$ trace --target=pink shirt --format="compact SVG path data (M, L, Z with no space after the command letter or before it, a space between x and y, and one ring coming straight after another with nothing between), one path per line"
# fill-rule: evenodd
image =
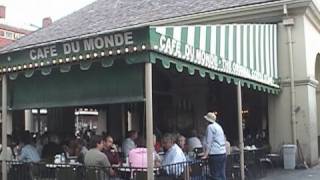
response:
M129 151L129 163L130 163L132 167L141 168L147 168L147 148L135 148Z

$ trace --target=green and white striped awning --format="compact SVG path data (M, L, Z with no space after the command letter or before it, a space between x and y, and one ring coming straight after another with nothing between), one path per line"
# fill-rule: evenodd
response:
M240 82L243 86L271 93L276 93L280 90L277 81L278 77L277 58L277 26L272 24L231 24L227 25L216 25L143 27L129 30L97 35L90 37L58 42L42 46L38 45L24 49L0 54L0 74L9 74L10 80L15 80L21 74L28 78L32 77L34 73L39 70L44 75L50 75L53 68L59 68L61 72L68 72L72 69L71 66L80 64L80 70L89 70L93 62L97 61L101 62L102 67L108 67L112 66L114 59L124 59L130 64L150 62L161 62L164 68L169 68L171 64L175 65L177 71L181 72L186 69L192 76L197 71L201 77L209 77L213 79L217 78L221 81L232 82L236 84Z
M277 57L277 26L273 24L228 24L226 25L177 26L153 27L150 28L150 40L152 49L165 55L179 60L183 63L192 64L203 74L207 72L211 75L211 71L227 76L227 79L232 79L235 81L247 82L247 86L260 89L260 84L263 87L268 87L277 89L279 86L276 82L278 78ZM176 63L172 61L170 63Z

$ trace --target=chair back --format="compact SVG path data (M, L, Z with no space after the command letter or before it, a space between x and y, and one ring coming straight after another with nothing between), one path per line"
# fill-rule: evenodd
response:
M58 168L56 171L56 179L59 180L77 180L77 177L76 170L71 167L64 167L62 168Z
M99 169L93 168L87 168L85 178L85 180L102 180L101 178L101 174Z
M134 176L134 180L147 180L147 171L137 171L133 174L136 174Z

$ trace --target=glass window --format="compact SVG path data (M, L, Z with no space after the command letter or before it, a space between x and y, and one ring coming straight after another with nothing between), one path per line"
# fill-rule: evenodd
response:
M5 37L9 39L13 39L13 32L5 32Z

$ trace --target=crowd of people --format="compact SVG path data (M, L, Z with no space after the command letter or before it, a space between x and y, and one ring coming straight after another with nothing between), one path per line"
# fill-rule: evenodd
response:
M105 133L102 135L95 135L92 133L84 133L84 136L72 136L62 138L55 134L51 133L47 133L40 136L33 135L29 132L25 132L20 135L17 140L13 140L11 136L8 136L8 145L7 156L3 158L3 151L0 155L0 160L5 160L9 161L16 160L25 162L66 163L71 160L74 163L80 163L89 166L108 168L107 174L111 176L115 174L114 168L121 166L140 168L147 168L147 150L145 141L145 137L140 137L137 131L132 130L127 133L127 137L123 140L121 146L115 144L112 135ZM159 138L154 135L154 148L153 159L155 167L161 167L184 162L197 158L209 159L210 173L225 180L225 173L224 173L227 149L225 135L220 125L216 121L215 113L208 113L205 117L208 123L207 132L206 136L201 140L195 130L191 130L187 138L179 133L165 133ZM183 168L178 171L172 173L170 169L165 170L167 174L181 175Z

